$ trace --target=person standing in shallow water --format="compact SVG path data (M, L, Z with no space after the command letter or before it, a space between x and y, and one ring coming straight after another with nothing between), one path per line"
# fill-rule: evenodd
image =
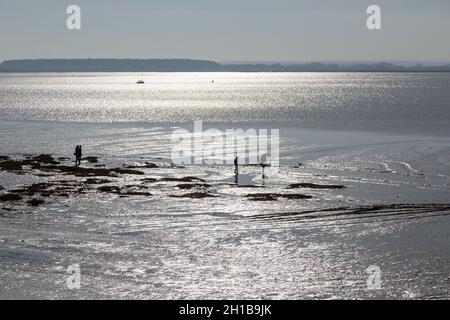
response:
M263 154L261 157L260 165L262 169L262 179L265 179L266 177L265 172L265 168L269 166L269 164L267 162L267 154Z
M80 145L76 147L75 152L74 154L76 159L75 164L77 166L81 165L82 153L82 146Z
M80 144L78 151L78 158L77 156L78 160L78 165L81 165L82 155L82 147Z
M75 157L75 166L78 166L78 160L79 146L77 145L75 149L74 155Z
M235 176L235 183L238 184L239 176L239 172L238 157L236 157L234 161L235 171L234 170Z

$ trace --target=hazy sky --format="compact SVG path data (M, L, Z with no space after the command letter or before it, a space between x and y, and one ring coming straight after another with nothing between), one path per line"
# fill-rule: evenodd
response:
M220 61L276 61L285 62L345 60L433 61L450 62L450 0L225 0L70 0L0 0L0 60L16 58L177 58L196 58ZM70 32L66 27L66 7L72 4L80 5L82 12L82 30ZM382 30L370 31L366 28L367 6L378 3L382 10Z

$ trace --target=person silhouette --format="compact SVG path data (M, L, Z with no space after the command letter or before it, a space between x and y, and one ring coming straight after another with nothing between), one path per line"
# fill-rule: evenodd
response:
M75 149L74 155L75 157L75 166L78 166L78 157L79 149L79 145L77 145Z
M77 166L81 165L82 153L82 147L83 146L79 145L77 147L76 145L75 154L74 152L75 158L75 165Z
M80 144L78 154L78 165L81 165L82 155L82 147Z
M264 154L261 156L260 165L262 169L262 179L265 179L266 177L265 172L265 168L269 166L268 162L267 161L267 154Z
M236 156L234 161L235 171L234 169L235 177L235 183L238 184L239 178L239 168L238 157Z
M77 157L79 146L77 145L75 149L75 151L73 155L75 156L75 166L77 166Z

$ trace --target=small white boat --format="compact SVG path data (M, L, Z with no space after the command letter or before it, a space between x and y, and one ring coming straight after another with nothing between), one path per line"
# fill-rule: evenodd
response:
M143 79L144 79L143 75L143 71L142 70L141 79L137 81L137 84L144 84L145 83Z

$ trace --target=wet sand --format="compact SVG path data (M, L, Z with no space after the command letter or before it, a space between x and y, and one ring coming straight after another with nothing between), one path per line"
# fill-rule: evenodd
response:
M342 144L337 141L338 133L297 132L290 127L282 131L282 164L276 176L263 180L258 166L242 166L239 184L234 183L234 166L173 166L166 154L171 129L130 126L72 124L60 129L58 124L34 123L24 142L18 134L24 125L7 123L0 155L0 255L2 267L0 297L8 299L22 298L187 299L259 298L276 299L369 299L447 299L450 295L449 216L450 212L449 143L448 138L400 136L366 136L362 133L342 133ZM70 136L83 141L87 158L78 169L67 156L66 145L72 145ZM66 284L68 266L80 264L82 276L81 290L69 290ZM370 290L367 286L367 268L374 265L381 269L382 289ZM66 142L50 144L47 137L58 135ZM84 132L86 136L76 137L75 132ZM333 141L333 146L320 141ZM32 143L41 140L43 145Z

